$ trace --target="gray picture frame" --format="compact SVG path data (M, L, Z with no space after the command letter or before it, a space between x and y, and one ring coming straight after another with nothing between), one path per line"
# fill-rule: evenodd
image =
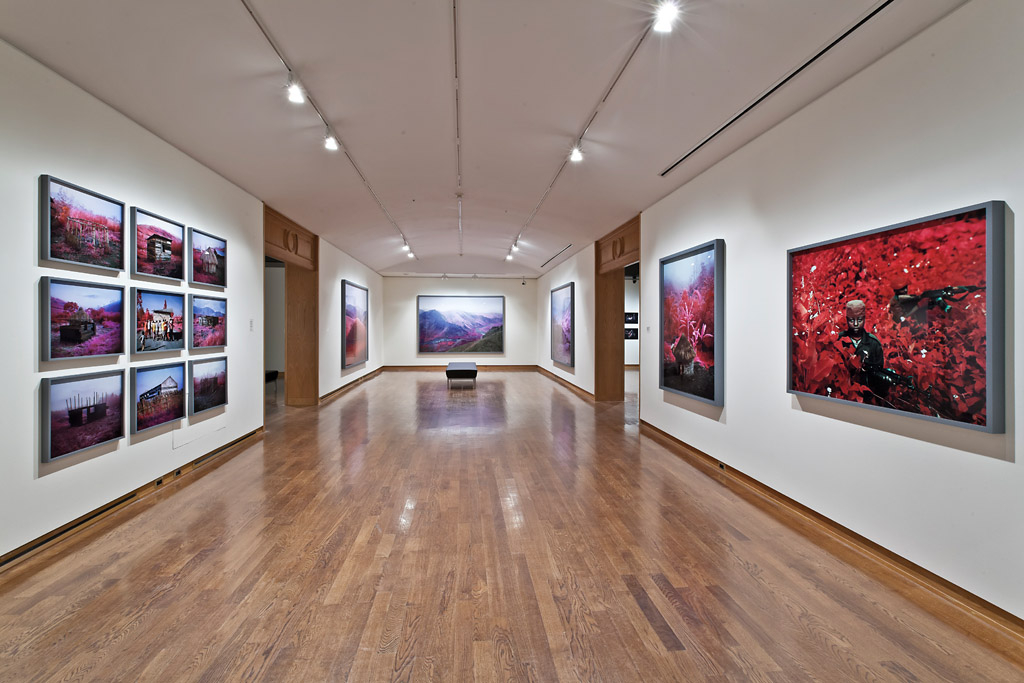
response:
M188 260L187 268L189 284L204 287L216 288L222 290L226 289L227 279L227 240L207 232L194 227L189 227L187 248ZM197 233L209 239L222 243L224 252L224 283L214 283L204 282L196 279L193 253L195 248L194 243L194 235Z
M40 280L40 354L41 360L45 362L56 361L107 358L111 358L126 354L127 348L125 341L125 335L128 319L126 313L125 290L124 286L87 281L83 281L51 276L42 276ZM92 289L100 289L118 292L120 296L121 310L121 345L120 350L112 353L69 356L54 356L51 340L51 329L52 321L50 300L52 284L59 284Z
M228 341L227 298L221 297L208 296L203 294L189 293L188 298L188 346L189 350L222 348L226 347ZM197 299L201 300L218 301L224 302L224 340L222 344L202 345L194 345L195 327L195 303Z
M39 179L40 185L40 205L39 209L40 231L40 256L42 260L60 264L71 264L105 271L109 274L125 271L125 250L130 240L126 239L125 203L113 198L50 175L41 175ZM53 219L51 199L53 188L57 185L90 196L120 208L120 232L121 250L118 266L107 266L86 261L56 257L52 252L52 236Z
M145 373L170 368L180 368L182 375L182 392L188 392L186 362L182 360L171 363L135 366L130 368L131 375L129 399L131 403L131 425L131 434L138 434L183 420L188 415L187 399L184 394L182 398L182 415L141 429L138 428L138 376L140 372Z
M186 225L136 206L132 206L130 212L131 222L131 276L136 277L153 278L181 283L185 281L187 268L186 255L191 259L190 245L187 244ZM138 220L140 214L151 217L177 227L181 231L180 239L182 247L182 269L180 277L169 276L146 272L139 269L138 258Z
M551 360L556 364L567 367L575 367L575 282L570 282L551 289L549 294L550 308L550 344ZM556 325L555 314L555 301L556 293L569 288L570 331L569 350L569 363L565 362L556 357L556 348L555 329Z
M40 387L40 415L41 433L40 450L41 462L48 463L81 453L101 445L117 441L126 437L125 426L125 369L117 369L101 372L43 378ZM84 382L115 376L120 378L121 409L120 434L109 438L94 442L72 451L55 456L52 454L53 442L52 422L51 415L52 411L50 404L53 387L65 384ZM85 407L77 409L88 411Z
M180 347L161 349L138 350L138 305L132 305L131 324L129 328L130 352L132 356L143 356L152 354L171 353L184 350L186 346L186 336L188 328L187 296L184 292L153 289L138 287L131 287L130 292L131 302L137 302L139 296L145 294L154 294L181 299L182 313L182 338Z
M188 416L198 415L218 408L227 406L229 402L228 365L228 356L220 356L208 359L197 359L189 360L187 370L188 402ZM215 363L223 363L225 376L224 402L197 410L195 407L195 383L194 378L195 366Z
M344 278L341 282L341 344L342 368L346 369L367 363L369 355L369 314L370 302L369 291L367 287L355 283ZM349 295L348 288L350 287L359 290L365 293L366 303L366 347L364 357L350 362L347 356L347 331L345 321Z

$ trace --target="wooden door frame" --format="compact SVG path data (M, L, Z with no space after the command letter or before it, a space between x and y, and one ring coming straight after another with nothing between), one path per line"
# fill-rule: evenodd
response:
M624 401L624 287L623 268L640 260L640 214L595 242L595 251L595 399L599 401Z

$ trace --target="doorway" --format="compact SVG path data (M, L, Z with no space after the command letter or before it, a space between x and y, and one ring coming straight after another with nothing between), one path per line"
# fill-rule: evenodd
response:
M638 215L596 242L595 257L596 291L595 296L595 400L623 402L625 395L625 335L624 331L625 287L625 267L631 264L637 264L637 278L639 282L640 234L640 216Z

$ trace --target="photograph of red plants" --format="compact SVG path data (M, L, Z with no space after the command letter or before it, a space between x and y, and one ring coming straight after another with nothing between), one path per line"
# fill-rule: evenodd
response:
M226 345L226 299L190 295L191 299L192 321L191 348L217 347Z
M723 348L722 329L723 303L715 296L723 278L724 240L716 240L660 260L661 302L661 372L659 388L686 395L714 405L722 405L724 401L721 369Z
M574 366L574 283L570 282L550 291L551 321L551 359L556 362L570 367Z
M185 382L185 363L132 368L132 383L135 406L132 423L132 432L135 433L184 418L185 414L184 396Z
M44 236L44 253L49 260L64 261L118 270L123 268L124 204L112 199L50 176L42 176Z
M342 332L343 352L343 368L347 368L367 361L368 357L368 289L343 279L342 284L342 298L343 328Z
M227 358L218 358L213 360L199 361L190 361L189 372L191 378L192 390L190 409L190 414L197 414L227 404Z
M991 255L1003 256L1001 203L996 202L819 245L790 251L790 391L838 399L990 430L1002 419L991 415L991 333L996 319L1002 327L1001 294L996 295L999 310L992 309L994 287L1002 288L1002 282L991 281ZM996 342L1001 369L1001 344Z
M190 242L192 258L191 282L226 287L226 241L205 233L194 228L190 228Z
M46 325L44 360L102 356L124 353L124 340L122 320L124 290L120 287L44 277L42 278L43 300L47 302Z
M57 379L44 378L42 382L43 404L49 413L49 420L44 422L42 461L47 462L104 443L124 437L123 405L124 373L119 370Z
M132 206L132 221L135 238L134 273L178 280L184 280L184 264L183 255L184 227L185 226Z

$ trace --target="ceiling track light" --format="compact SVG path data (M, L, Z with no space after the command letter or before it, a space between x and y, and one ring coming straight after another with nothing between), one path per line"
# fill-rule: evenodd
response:
M678 5L671 0L667 0L661 3L656 11L656 19L653 28L654 31L662 33L668 33L672 31L674 23L678 16L680 11Z
M518 241L517 241L513 243L512 247L512 251L514 252L518 252L520 248L518 245Z
M410 247L407 242L404 242L402 248L402 250L407 252L410 251Z
M513 255L511 251L506 255L505 260L508 261L512 261L513 259Z
M580 145L576 143L572 149L569 156L569 160L573 162L579 162L583 160L583 156Z
M411 259L414 258L415 258L415 254L410 250L407 254L407 257Z
M299 83L293 72L289 70L287 88L287 96L289 101L296 104L303 104L305 101L305 95L303 89Z
M337 139L335 135L328 128L325 134L324 141L324 146L326 150L333 151L337 151L339 148L339 144Z

